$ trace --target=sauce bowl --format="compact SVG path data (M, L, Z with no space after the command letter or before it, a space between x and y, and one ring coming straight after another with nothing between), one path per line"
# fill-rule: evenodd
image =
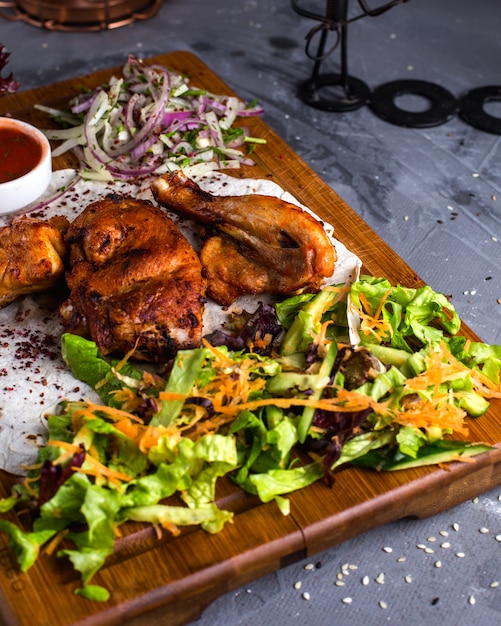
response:
M42 132L28 123L8 117L0 117L0 215L20 210L39 198L47 188L50 182L52 173L52 163L50 143Z

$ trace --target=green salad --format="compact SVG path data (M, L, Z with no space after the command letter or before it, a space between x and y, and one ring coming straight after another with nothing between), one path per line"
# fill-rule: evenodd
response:
M101 401L66 401L48 420L48 439L26 477L0 504L2 514L18 506L33 511L29 533L6 519L0 519L0 529L6 533L22 570L27 571L43 549L69 559L83 581L75 593L94 600L107 600L109 591L91 582L112 552L119 527L126 522L152 523L158 529L178 534L181 526L197 524L210 533L219 532L234 514L217 506L217 481L224 476L264 502L274 501L286 516L291 506L287 494L321 480L335 489L335 473L352 464L388 471L458 460L489 451L488 445L468 441L468 420L485 414L493 397L500 397L501 347L471 341L460 335L460 319L447 298L428 287L413 289L391 285L386 279L363 276L356 284L326 287L318 293L297 295L273 306L261 304L254 314L243 313L228 327L205 338L202 347L180 352L161 372L137 366L128 354L121 361L104 358L93 342L71 334L62 335L62 354L75 377L95 389Z

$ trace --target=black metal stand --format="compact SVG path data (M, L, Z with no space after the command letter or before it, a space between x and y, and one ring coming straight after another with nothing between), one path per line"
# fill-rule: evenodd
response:
M292 9L299 14L319 22L306 36L306 54L314 63L311 77L299 85L299 96L310 106L329 112L343 112L352 111L366 105L379 117L390 123L403 127L422 128L438 126L448 121L453 115L458 114L464 121L480 130L501 135L501 118L489 114L485 109L485 104L492 101L501 102L501 86L490 86L474 89L457 99L444 87L422 80L400 80L389 82L371 90L365 82L349 74L347 56L347 24L366 16L375 17L408 0L392 0L376 8L369 8L365 0L357 0L361 12L353 17L348 17L348 0L326 0L325 16L315 13L299 6L299 0L291 0ZM340 48L340 73L320 73L322 63L336 48ZM399 106L398 99L404 96L417 96L426 102L426 108L421 111L411 111ZM333 45L326 51L328 32L334 33L336 37ZM319 41L316 52L312 54L310 50L313 38L319 33Z
M484 105L491 101L501 102L501 86L487 86L474 89L464 95L459 101L459 114L462 119L471 125L478 129L495 134L501 134L501 117L492 116L484 109Z
M299 86L299 96L309 105L319 109L335 112L353 111L369 103L371 91L367 84L361 80L348 74L347 51L347 24L365 16L374 16L379 15L394 6L409 0L393 0L376 9L370 9L364 0L358 0L362 13L348 19L348 0L326 0L326 14L322 16L300 7L297 0L291 0L293 9L302 16L317 20L321 23L307 34L306 55L314 61L312 77ZM321 62L338 47L340 48L340 73L320 74ZM315 55L310 54L310 48L313 37L320 31L319 44ZM325 53L325 48L329 31L335 32L336 38L334 45Z
M449 120L457 112L458 104L456 98L445 88L430 82L418 80L396 80L382 85L374 90L369 106L374 113L388 122L404 127L424 128L438 126ZM405 110L397 105L396 99L407 95L418 96L424 99L428 105L425 110L416 112Z

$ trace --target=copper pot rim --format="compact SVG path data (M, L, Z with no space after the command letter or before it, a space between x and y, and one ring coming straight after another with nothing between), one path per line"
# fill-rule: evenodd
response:
M115 28L129 24L138 20L148 19L156 14L163 0L107 0L103 1L89 0L16 0L8 2L0 2L1 16L13 21L22 20L32 25L53 30L82 31L91 31Z

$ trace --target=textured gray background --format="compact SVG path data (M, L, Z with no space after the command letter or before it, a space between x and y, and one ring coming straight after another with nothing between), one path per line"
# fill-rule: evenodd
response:
M429 129L405 129L390 125L365 108L341 115L313 110L296 97L297 84L311 75L312 63L304 54L304 37L315 23L294 13L287 0L166 0L156 18L114 30L79 34L38 29L21 22L0 20L0 40L11 54L8 68L25 89L123 63L128 53L146 57L174 50L191 50L224 79L243 99L257 98L265 108L265 120L373 227L428 284L451 296L464 321L485 341L501 343L501 137L476 130L456 116L444 125ZM250 624L365 624L501 624L501 551L501 487L428 520L401 520L255 582L214 602L197 622L198 626ZM501 0L411 0L376 18L366 18L349 26L349 73L367 82L371 88L398 78L422 79L444 86L457 97L476 87L501 84ZM338 71L339 54L335 53L322 65L322 71ZM323 1L305 0L303 5L320 14L324 9ZM501 102L490 103L490 112L501 117ZM410 109L422 103L407 102Z

